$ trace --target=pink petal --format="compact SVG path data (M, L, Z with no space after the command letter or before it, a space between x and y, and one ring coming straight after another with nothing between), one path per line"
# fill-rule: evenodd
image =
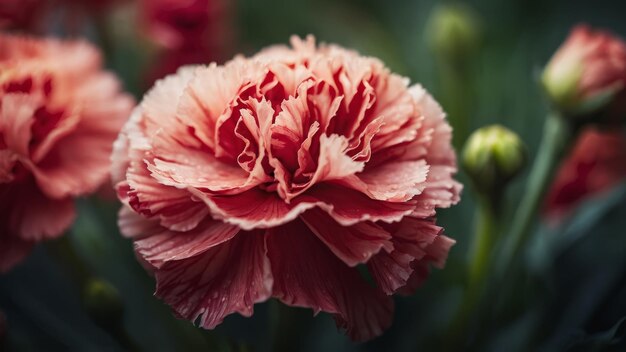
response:
M125 201L138 212L150 217L157 216L161 225L175 231L187 231L196 227L209 214L209 210L204 203L193 199L190 192L186 190L164 185L160 183L148 173L147 167L136 162L132 162L127 174L128 183L123 182L117 185L118 193L123 201Z
M199 319L199 325L204 328L212 329L222 322L226 316L236 312L248 317L253 314L253 304L264 301L271 296L272 277L264 243L265 237L262 231L243 232L229 241L214 247L199 255L185 259L164 263L155 273L157 284L156 295L172 306L178 316L194 322Z
M399 203L374 200L362 193L342 186L326 183L314 186L306 193L305 197L300 197L299 200L309 199L313 199L318 202L318 206L327 212L335 221L344 226L350 226L363 221L372 221L395 222L414 211L416 203L410 202Z
M463 185L451 177L456 172L456 168L447 166L431 165L431 167L426 182L424 191L414 199L417 205L412 215L418 217L426 218L434 215L436 208L446 208L459 202Z
M246 132L249 139L245 139L246 146L237 160L248 159L250 167L244 168L240 165L226 162L217 158L205 147L194 145L184 145L191 138L182 134L189 134L187 127L177 125L176 134L173 130L168 135L161 133L156 135L152 141L153 147L152 151L156 156L150 161L149 168L153 175L160 183L181 188L190 187L200 188L212 193L227 194L233 194L240 193L262 183L271 180L265 173L262 163L265 153L263 131L268 129L273 111L267 102L256 102L251 103L253 110L241 110L242 119L238 122L236 134ZM244 136L238 135L242 140Z
M158 220L145 218L126 206L120 209L118 221L121 233L126 237L134 239L136 253L154 268L159 268L164 262L185 259L198 255L234 237L241 230L234 226L210 219L206 219L195 229L185 232L173 231L160 225Z
M456 156L451 144L452 134L452 129L446 120L446 116L441 107L425 89L421 86L416 84L408 90L415 100L424 117L422 129L427 131L431 130L431 140L426 157L427 162L432 165L444 165L452 167L456 167Z
M156 82L154 87L145 95L141 105L142 117L139 122L144 131L146 137L153 137L160 129L165 128L169 129L178 123L176 116L182 93L186 88L195 75L196 67L192 66L179 68L177 74L168 76Z
M315 206L315 200L308 201L287 203L274 192L267 192L261 189L255 188L239 194L233 195L217 196L209 196L204 193L192 190L195 196L203 200L210 207L213 217L238 226L245 230L249 230L257 228L267 228L280 225L288 222L294 219L300 214L306 210Z
M393 311L393 301L379 290L367 284L356 268L350 268L343 263L318 240L302 222L295 221L283 226L268 230L267 247L274 279L273 295L286 304L293 306L312 308L315 314L321 311L332 313L339 327L346 329L351 338L358 340L365 340L380 335L391 323Z
M290 203L287 203L275 193L256 188L236 195L209 195L194 189L188 190L199 199L203 200L210 207L212 216L223 221L236 225L247 230L257 228L267 228L284 224L292 220L305 211L314 207L318 207L324 210L336 221L343 226L350 226L366 220L391 222L398 221L415 210L415 203L410 202L398 203L373 200L362 193L336 185L326 184L322 184L314 186L306 193L293 199Z
M7 147L25 157L29 155L29 144L31 137L31 127L34 121L32 117L40 102L38 98L30 95L22 94L7 94L2 97L2 104L0 108L0 131Z
M410 161L390 162L371 168L366 168L363 172L344 178L340 182L345 185L360 191L366 194L373 199L382 200L393 202L404 202L409 200L423 191L426 186L424 182L427 178L429 167L423 159L416 161Z
M441 236L442 229L434 224L432 220L427 220L405 217L401 222L382 226L392 234L393 252L381 252L374 256L368 263L368 268L380 288L387 294L391 294L406 285L413 272L413 261L419 261L432 262L439 267L443 266L449 250L454 242L445 236Z
M312 209L301 215L301 219L318 238L327 245L332 252L349 266L353 267L359 264L366 262L383 248L388 252L393 249L393 245L391 241L391 235L386 230L374 223L370 222L361 222L351 226L342 226L336 222L327 214L321 210L317 209Z
M178 118L187 125L193 128L195 133L208 147L217 152L218 147L216 138L218 121L222 115L228 115L237 93L246 88L245 83L253 79L253 75L258 75L259 71L247 66L238 60L234 60L223 66L212 64L207 67L198 67L194 73L194 78L190 80L180 99L180 105L178 109ZM178 96L184 90L176 90Z
M63 119L39 146L33 157L37 164L31 167L39 185L48 196L55 198L81 195L93 192L110 178L110 166L109 162L113 147L112 142L118 134L132 107L133 101L129 96L119 94L118 84L113 77L103 73L92 78L84 84L87 91L97 91L98 98L91 98L81 111L80 115L72 116Z

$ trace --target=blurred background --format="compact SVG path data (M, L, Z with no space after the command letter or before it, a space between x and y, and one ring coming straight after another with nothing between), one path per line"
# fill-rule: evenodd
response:
M527 144L530 160L535 157L548 106L537 83L540 71L574 25L584 22L626 38L626 2L619 0L481 0L453 2L426 0L289 0L180 0L17 0L0 0L0 27L5 31L66 37L85 37L103 49L107 67L118 74L138 100L156 79L176 70L180 64L223 62L238 53L251 54L268 45L288 42L290 35L314 34L319 42L333 42L382 59L393 70L426 87L444 107L455 130L455 145L458 151L469 133L482 125L499 123L518 133ZM440 351L446 346L447 326L461 299L468 244L474 227L475 200L468 185L459 206L440 212L438 221L457 242L444 270L433 270L430 280L412 297L398 297L393 326L378 339L357 345L337 330L331 317L323 313L314 318L310 310L283 307L273 300L256 306L254 317L229 316L215 331L203 331L173 317L168 307L153 297L154 282L135 260L131 242L120 237L115 224L117 205L108 194L80 201L80 216L68 236L87 268L113 284L119 291L122 303L98 300L106 312L121 310L124 335L122 340L104 323L90 318L89 307L66 264L56 259L65 249L56 244L40 245L25 263L0 278L0 351L44 351L67 350L94 351L129 350L174 351L193 350L256 351ZM495 351L626 351L626 191L626 145L623 131L611 131L610 139L598 138L575 150L581 155L553 187L525 258L526 273L507 313L470 332L477 342L466 350ZM513 182L502 207L512 211L524 189L524 174ZM461 172L459 179L466 185L467 177Z

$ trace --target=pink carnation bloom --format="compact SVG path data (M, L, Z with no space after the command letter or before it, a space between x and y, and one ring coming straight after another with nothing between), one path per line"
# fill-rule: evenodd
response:
M567 108L575 108L578 104L595 99L608 93L612 94L613 98L608 101L607 113L609 121L624 121L626 117L626 67L626 43L620 38L608 32L594 29L584 24L573 28L569 36L554 55L548 64L544 73L544 81L547 85L549 93L556 95L556 99Z
M0 34L0 272L8 270L28 253L33 244L43 239L57 237L71 225L75 212L72 198L93 192L109 178L109 158L114 140L133 107L132 98L120 92L120 84L112 74L101 71L101 59L97 49L82 41L63 42L51 39L34 39Z
M451 129L441 108L421 86L408 87L409 80L389 72L380 61L333 45L317 47L312 36L304 40L292 38L293 48L280 46L267 49L250 58L238 57L224 65L186 67L156 83L125 126L115 146L113 174L119 196L125 204L120 213L119 225L123 234L134 240L137 254L154 273L157 283L156 295L172 306L177 315L211 330L234 311L248 317L253 313L253 304L275 297L288 305L329 312L354 340L365 340L378 335L391 324L393 310L392 293L411 291L427 277L430 265L442 268L453 243L434 222L435 209L457 203L461 186L451 177L456 171L455 155L450 145ZM374 285L362 276L357 266L365 265Z

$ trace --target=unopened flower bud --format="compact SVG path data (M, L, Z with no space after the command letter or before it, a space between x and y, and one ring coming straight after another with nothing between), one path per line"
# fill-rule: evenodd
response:
M481 35L480 22L477 16L469 7L459 4L438 6L431 15L428 31L430 43L433 49L437 55L444 59L454 62L465 59L476 51L479 47L481 39Z
M499 125L493 125L478 129L470 136L464 148L462 158L463 165L478 190L482 192L491 192L496 191L517 175L524 167L526 160L526 149L522 140L513 132Z
M123 315L123 304L120 295L116 288L106 281L98 279L92 279L86 285L84 291L84 304L85 308L93 320L100 326L106 329L116 328L121 323Z
M601 31L595 31L584 25L579 25L573 29L570 35L554 55L544 70L542 76L542 83L547 94L553 105L566 116L584 119L624 120L626 116L626 43L609 33Z

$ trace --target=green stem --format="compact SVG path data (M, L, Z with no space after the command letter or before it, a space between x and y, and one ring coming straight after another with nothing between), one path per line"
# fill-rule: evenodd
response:
M480 195L478 197L476 220L476 228L470 251L467 287L462 300L449 327L447 335L445 350L450 351L455 351L462 350L467 340L470 320L478 302L484 290L490 261L492 257L492 251L497 239L499 224L499 206L502 193L492 197Z
M541 143L527 182L525 192L514 217L510 233L498 258L495 280L500 281L508 274L529 237L535 217L540 207L547 188L552 180L554 172L574 136L574 130L563 117L554 113L547 116L545 123Z
M468 283L469 288L480 284L483 280L489 267L489 262L491 257L491 253L498 237L499 219L499 213L498 209L500 202L495 200L491 201L489 198L479 195L476 219L477 219L476 230L470 250L469 262Z

